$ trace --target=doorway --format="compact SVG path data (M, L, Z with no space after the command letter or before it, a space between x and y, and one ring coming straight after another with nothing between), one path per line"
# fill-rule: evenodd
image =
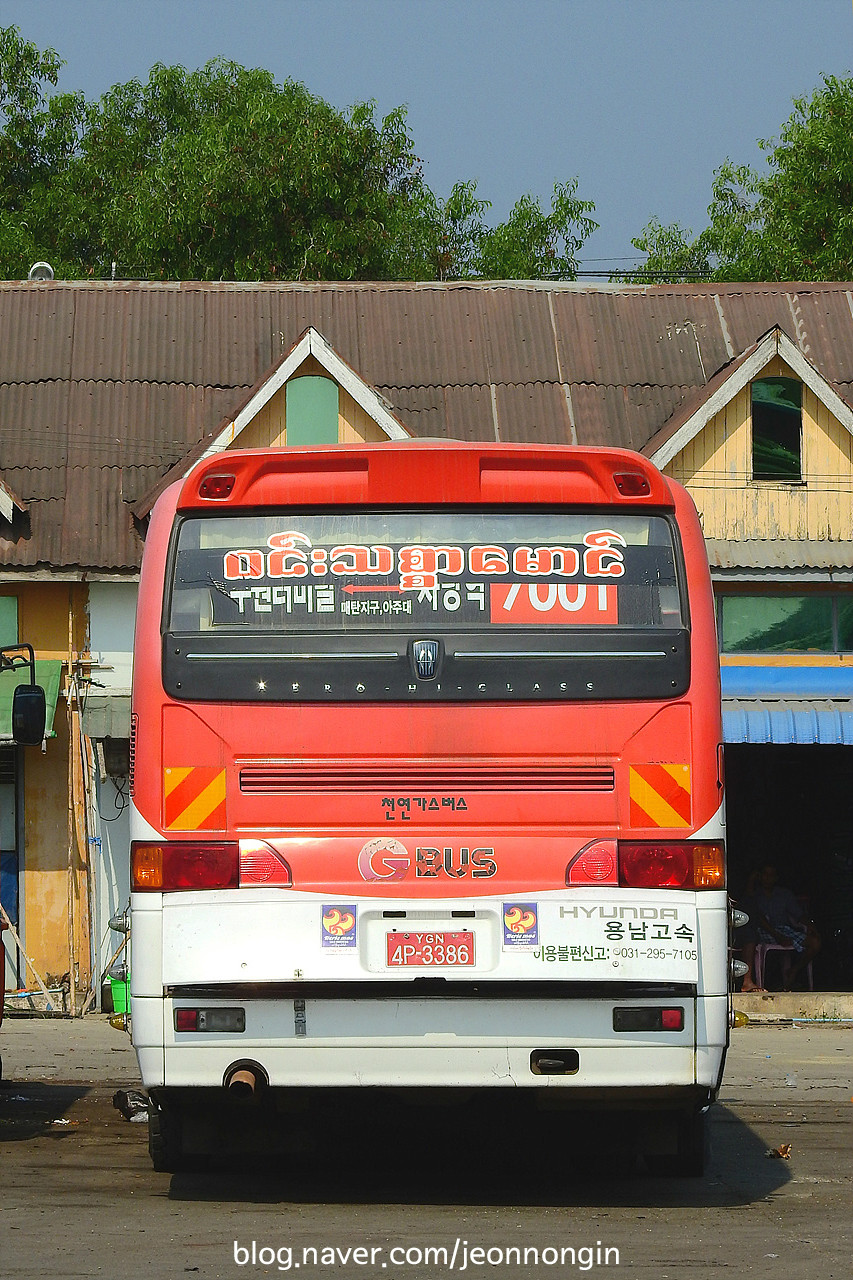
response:
M815 989L826 991L853 991L853 747L730 744L725 747L727 795L727 833L730 891L735 899L744 896L750 872L766 862L775 863L781 883L806 900L808 912L822 938L822 948L814 963Z

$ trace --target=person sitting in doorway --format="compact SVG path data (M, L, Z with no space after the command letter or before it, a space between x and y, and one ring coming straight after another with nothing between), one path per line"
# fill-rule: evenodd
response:
M812 922L807 919L801 902L790 890L780 885L776 865L768 862L756 871L750 879L744 906L750 917L749 932L743 943L743 959L750 966L742 986L744 992L758 990L754 976L755 949L757 944L775 944L794 951L797 955L786 974L786 989L792 989L807 966L821 950L821 939Z

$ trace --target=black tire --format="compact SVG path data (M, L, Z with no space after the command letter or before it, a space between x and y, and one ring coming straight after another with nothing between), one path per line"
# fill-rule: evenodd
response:
M704 1175L708 1151L708 1138L705 1113L697 1112L679 1116L677 1123L677 1152L674 1163L674 1171L678 1176L691 1177L700 1177Z
M181 1116L179 1111L172 1106L161 1107L149 1100L148 1113L148 1138L149 1152L155 1172L174 1173L180 1171L184 1165Z
M667 1123L673 1127L669 1131L675 1150L667 1154L654 1153L646 1156L646 1166L653 1176L676 1177L702 1177L705 1171L709 1147L705 1113L699 1112L675 1112L660 1116L659 1123Z

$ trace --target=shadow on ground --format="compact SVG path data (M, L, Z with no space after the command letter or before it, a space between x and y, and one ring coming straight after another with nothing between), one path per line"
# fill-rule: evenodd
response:
M718 1104L708 1116L710 1151L704 1178L657 1175L638 1147L629 1121L613 1114L564 1113L545 1117L507 1101L461 1114L410 1108L372 1108L369 1114L341 1116L337 1125L326 1124L298 1153L274 1158L230 1158L226 1168L215 1169L208 1160L203 1171L172 1175L168 1195L175 1201L218 1201L241 1204L313 1204L519 1206L614 1205L702 1207L750 1203L776 1192L790 1177L785 1160L768 1159L765 1142L733 1112Z
M79 1123L68 1115L79 1101L86 1098L91 1091L83 1086L51 1084L4 1080L0 1082L0 1142L16 1142L43 1136L60 1139L71 1134Z

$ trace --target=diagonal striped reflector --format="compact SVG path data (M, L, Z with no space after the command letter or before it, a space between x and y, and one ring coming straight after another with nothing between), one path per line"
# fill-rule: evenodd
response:
M177 767L164 768L164 824L166 829L186 831L212 830L223 831L226 826L226 774L224 769L209 766Z
M684 763L648 764L629 767L630 821L632 827L685 828L691 826L692 816L690 766Z

